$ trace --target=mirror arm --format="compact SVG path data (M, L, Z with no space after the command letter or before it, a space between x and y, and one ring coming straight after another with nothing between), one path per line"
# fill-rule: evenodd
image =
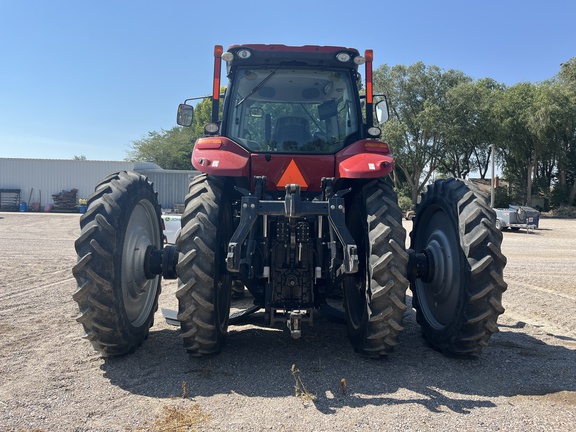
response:
M190 101L195 100L208 99L213 97L211 96L204 96L202 97L198 97L185 99L184 104L187 104L189 100Z

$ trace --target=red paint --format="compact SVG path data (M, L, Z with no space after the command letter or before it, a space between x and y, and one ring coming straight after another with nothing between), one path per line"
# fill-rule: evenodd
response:
M321 191L321 178L326 177L358 179L383 177L391 173L394 168L393 159L386 144L373 140L363 140L356 142L342 150L335 155L298 155L266 153L250 154L247 150L228 138L219 136L201 138L197 140L192 155L192 165L200 171L211 175L241 177L250 178L252 184L254 176L267 176L267 190L283 190L286 184L300 184L302 190L313 191Z
M393 159L386 146L373 146L379 141L367 140L362 140L354 143L336 154L336 165L338 168L336 178L352 178L356 179L365 178L374 178L386 176L392 172L394 168L394 164Z
M225 137L218 136L212 137L199 138L196 142L192 155L192 165L201 172L213 175L241 177L249 177L250 173L250 153L245 149L233 141Z
M292 175L288 169L290 166L297 169L306 185L301 184L301 189L311 191L321 191L321 177L334 177L334 155L301 155L273 154L251 154L252 176L267 176L267 188L270 190L283 190L285 185L284 181L297 178L297 173L292 170Z

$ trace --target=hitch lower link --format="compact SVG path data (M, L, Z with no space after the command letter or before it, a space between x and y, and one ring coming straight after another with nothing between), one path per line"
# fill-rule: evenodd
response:
M345 190L332 194L332 187L334 179L325 177L322 181L323 186L322 199L311 201L301 199L300 184L289 184L285 186L286 194L283 201L269 200L263 199L263 193L265 189L266 177L255 177L255 191L254 195L245 190L241 202L240 222L229 243L226 261L228 272L239 272L241 264L241 249L242 245L248 237L259 216L283 216L289 219L310 216L327 217L330 227L330 231L336 236L343 247L343 261L340 271L344 273L354 273L358 271L358 253L356 244L346 225L345 216L345 202L342 196L350 190ZM267 232L266 226L263 232Z

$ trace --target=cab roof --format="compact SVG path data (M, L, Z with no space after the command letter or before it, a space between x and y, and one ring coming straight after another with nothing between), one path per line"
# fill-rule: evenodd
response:
M290 46L278 44L244 44L242 45L233 45L228 48L228 51L234 54L234 58L228 65L228 67L242 66L299 66L322 67L330 67L343 68L357 70L359 66L354 62L354 58L360 56L358 49L334 46L318 46L314 45L294 46ZM341 53L345 53L349 55L349 60L344 62L337 59L337 55ZM243 50L246 50L251 54L247 57L242 57L237 54Z

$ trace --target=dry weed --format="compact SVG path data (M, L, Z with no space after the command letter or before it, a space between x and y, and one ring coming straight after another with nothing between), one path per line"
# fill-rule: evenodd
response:
M294 379L295 383L294 387L295 389L295 396L305 399L306 401L313 402L316 400L316 396L308 391L304 385L302 381L301 374L301 370L297 369L294 363L291 368L291 373Z
M165 432L185 432L196 431L211 419L210 414L204 412L199 405L196 404L189 408L171 406L163 408L163 413L155 420L151 431Z

